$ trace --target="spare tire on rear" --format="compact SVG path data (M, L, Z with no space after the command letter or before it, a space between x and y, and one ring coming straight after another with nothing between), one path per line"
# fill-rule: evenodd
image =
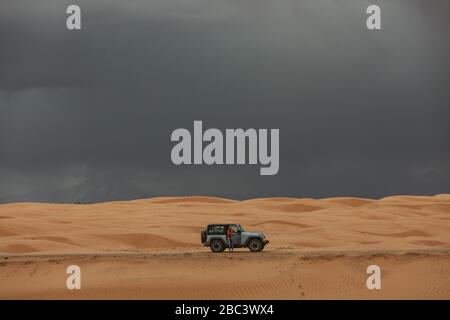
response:
M201 232L201 243L205 243L206 241L207 236L206 238L206 232L207 231L203 230Z

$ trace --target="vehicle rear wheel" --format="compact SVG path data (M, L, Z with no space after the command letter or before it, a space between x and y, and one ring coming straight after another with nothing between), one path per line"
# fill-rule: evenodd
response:
M220 240L212 240L210 244L210 248L212 252L219 253L224 251L225 249L225 244Z
M259 239L251 239L248 244L248 247L250 251L255 252L261 252L259 251L263 250L264 246L261 240Z

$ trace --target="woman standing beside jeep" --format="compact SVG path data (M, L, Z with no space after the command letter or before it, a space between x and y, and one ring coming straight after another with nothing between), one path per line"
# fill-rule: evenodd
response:
M231 251L232 253L233 249L233 245L232 238L233 231L231 227L231 225L229 225L226 231L226 236L228 244L229 252Z

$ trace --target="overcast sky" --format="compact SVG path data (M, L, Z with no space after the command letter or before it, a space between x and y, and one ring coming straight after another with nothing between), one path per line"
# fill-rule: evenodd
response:
M109 0L64 1L56 0L1 0L0 5L0 201L91 202L168 195L213 195L240 199L271 196L319 197L336 196L361 196L375 198L393 194L425 194L450 193L450 2L446 0L397 0L393 1L329 0ZM276 176L259 176L259 166L174 166L171 161L171 132L178 127L192 130L193 120L202 120L204 128L280 128L280 170ZM82 9L82 31L70 31L65 28L66 6L77 3ZM381 5L383 29L369 32L365 26L368 3Z

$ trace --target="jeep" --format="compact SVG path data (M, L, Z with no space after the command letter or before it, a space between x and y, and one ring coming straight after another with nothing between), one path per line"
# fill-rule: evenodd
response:
M209 246L211 250L216 253L224 251L229 245L226 236L226 231L230 225L236 231L232 235L231 240L234 248L248 247L251 252L257 252L262 251L269 242L263 233L257 232L246 232L240 224L210 224L201 233L201 241L204 246Z

